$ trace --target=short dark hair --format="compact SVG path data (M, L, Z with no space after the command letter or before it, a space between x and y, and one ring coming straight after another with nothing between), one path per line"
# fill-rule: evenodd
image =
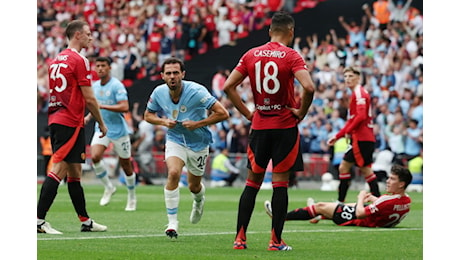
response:
M88 23L82 20L72 20L67 26L65 32L66 37L70 40L71 39L72 39L77 31L82 31L84 26L87 25L89 26Z
M359 76L360 74L361 76L361 73L359 69L355 67L349 66L350 67L346 67L343 72L344 73L348 72L352 72L354 74Z
M180 59L175 57L169 57L171 58L167 58L163 63L161 68L161 72L164 72L165 65L168 64L180 64L180 66L181 72L185 71L185 66L184 62Z
M108 57L97 57L96 60L96 62L105 62L109 65L111 65L112 61L112 59Z
M282 11L278 11L273 14L271 22L270 29L273 32L285 32L289 30L294 28L295 24L295 22L293 18L288 12Z
M412 177L413 179L411 172L406 168L401 165L397 164L394 164L391 169L391 173L397 175L400 181L405 182L404 189L405 187L405 190L412 181Z

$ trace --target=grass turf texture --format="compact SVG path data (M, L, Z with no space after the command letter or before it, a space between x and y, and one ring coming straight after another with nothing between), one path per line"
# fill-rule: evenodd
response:
M232 247L235 235L238 200L243 188L207 188L204 214L199 224L190 224L189 219L192 203L192 198L187 188L181 188L181 197L179 209L179 236L177 241L171 241L164 233L167 220L162 186L137 186L137 210L133 212L125 212L127 192L125 187L120 186L107 206L99 206L99 201L104 189L101 185L84 185L87 209L91 217L97 222L108 226L108 232L80 232L80 224L74 211L65 185L61 185L54 203L47 215L47 219L53 227L65 234L59 235L37 234L37 259L208 259L423 259L422 193L410 193L412 200L411 212L396 228L384 229L353 227L340 227L325 219L316 224L311 224L307 221L290 221L285 223L283 238L287 244L293 247L293 251L275 252L267 250L270 237L271 220L266 214L263 207L263 201L271 198L272 190L260 190L247 234L248 250L234 250ZM306 197L313 197L317 201L335 201L337 193L302 189L289 189L289 210L306 206ZM358 191L348 191L347 200L352 201L356 199ZM38 195L42 185L37 185Z

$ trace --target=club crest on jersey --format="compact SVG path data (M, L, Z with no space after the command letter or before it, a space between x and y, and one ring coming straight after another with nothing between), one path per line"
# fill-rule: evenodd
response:
M180 108L180 112L183 113L185 113L187 111L187 107L184 105L183 104Z
M264 99L263 103L264 101L264 105L270 105L270 99L268 98L264 98Z

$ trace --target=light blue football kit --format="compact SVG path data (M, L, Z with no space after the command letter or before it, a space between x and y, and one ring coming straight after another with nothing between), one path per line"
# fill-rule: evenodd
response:
M117 78L111 77L109 81L105 85L101 86L101 81L99 80L94 83L92 87L96 98L99 104L110 105L116 105L119 101L128 100L127 90L124 86ZM108 130L106 136L111 139L118 139L131 133L126 121L124 118L123 113L110 111L106 109L100 109L101 114ZM95 124L95 132L100 133L99 127L97 121Z
M182 126L181 122L190 120L193 121L199 121L207 118L207 110L213 106L217 100L209 92L205 87L195 82L183 80L183 86L181 96L177 104L173 102L170 96L168 86L165 84L160 85L154 89L147 104L148 111L153 113L157 112L162 113L170 119L177 121L178 123L175 127L167 131L167 140L188 148L194 151L200 151L209 146L212 142L212 136L208 126L198 128L191 131Z

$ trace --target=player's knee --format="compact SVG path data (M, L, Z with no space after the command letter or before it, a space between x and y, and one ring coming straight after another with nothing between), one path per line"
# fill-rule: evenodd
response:
M95 153L91 155L91 159L93 163L97 163L101 162L101 161L103 157L103 155L101 154L97 154Z
M316 202L314 205L315 209L318 214L324 211L324 208L325 210L327 204L323 202Z
M338 169L340 173L346 173L350 172L351 169L352 168L347 165L341 164L339 165L339 169Z
M201 186L201 182L195 183L189 182L188 186L190 191L193 193L198 193L200 192L202 188Z
M132 172L132 165L130 159L127 159L119 158L120 166L122 167L126 174L127 170L128 172Z

